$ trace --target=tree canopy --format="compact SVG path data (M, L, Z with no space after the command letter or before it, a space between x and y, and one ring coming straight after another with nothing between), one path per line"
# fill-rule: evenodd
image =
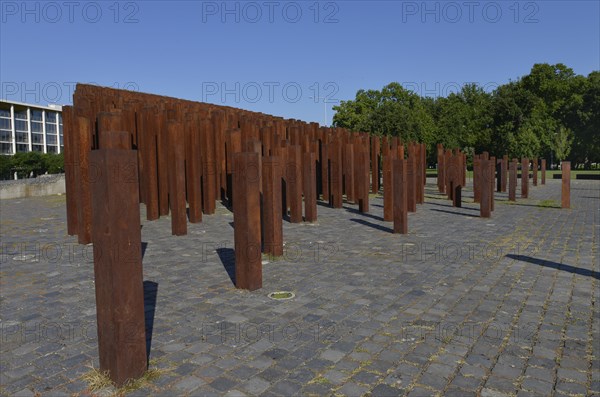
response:
M381 135L398 136L404 141L416 140L427 144L429 153L433 156L435 145L441 143L448 147L458 147L464 150L479 152L486 151L499 156L507 154L511 157L535 157L559 160L571 160L575 166L590 167L592 163L600 163L600 71L591 72L587 77L575 74L573 70L562 64L551 65L543 63L534 65L528 75L497 87L493 92L487 92L476 84L465 84L458 93L451 93L445 97L422 97L395 82L388 84L380 90L359 90L354 100L343 101L336 107L333 122L335 126Z

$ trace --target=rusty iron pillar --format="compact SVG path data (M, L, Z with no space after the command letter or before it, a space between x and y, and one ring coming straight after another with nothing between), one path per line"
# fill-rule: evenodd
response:
M142 267L137 154L134 150L101 149L92 151L90 155L90 164L94 170L94 174L90 181L93 215L92 238L94 242L94 266L100 371L108 371L110 379L119 386L143 375L147 368L143 279Z
M489 167L490 160L484 157L480 159L480 164L477 171L479 174L478 178L480 182L480 217L485 218L489 218L491 215L491 210L490 206L491 202L490 191L490 185L490 165Z
M541 161L541 184L544 185L545 185L546 179L546 161L547 160L543 159Z
M342 208L343 204L342 191L343 176L342 171L342 144L339 139L329 145L329 176L330 180L329 185L329 203L334 208Z
M262 213L263 237L263 252L275 256L283 256L282 210L282 195L281 191L282 187L282 166L280 157L264 157L262 163L263 210Z
M241 152L233 155L233 175L234 185L233 196L235 263L235 284L237 288L253 291L262 287L261 227L260 214L259 155L253 152Z
M408 234L408 220L407 197L407 173L406 167L407 161L404 159L398 159L393 161L393 186L394 192L393 197L394 201L393 206L393 219L394 223L393 228L393 233Z
M383 162L383 181L384 195L383 199L384 203L384 221L392 222L394 217L393 212L393 204L394 202L393 197L394 193L393 182L393 162L395 158L395 152L388 150L388 154L384 155Z
M303 153L303 165L304 199L305 221L309 222L313 222L317 221L317 197L316 174L316 163L315 154L311 152Z
M571 163L568 161L562 161L561 164L562 178L561 201L561 208L570 208L570 190L571 168Z
M170 121L168 124L168 131L169 143L168 150L169 172L168 176L169 186L169 203L171 211L171 218L172 234L178 236L187 234L187 222L185 190L185 151L184 130L183 123L176 121Z
M528 198L528 194L529 172L529 160L528 158L524 158L522 159L521 170L521 197L524 198Z
M288 147L288 153L286 171L287 181L286 190L286 194L289 199L290 209L290 223L301 223L303 219L302 218L302 165L301 145L293 145Z
M516 197L517 175L517 161L518 160L514 159L510 162L509 167L509 189L508 200L511 201L516 201Z

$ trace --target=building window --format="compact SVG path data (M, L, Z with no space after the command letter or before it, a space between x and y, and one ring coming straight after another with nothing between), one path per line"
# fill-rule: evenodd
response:
M43 131L42 123L38 122L31 122L31 131L34 132L42 133Z
M18 120L19 119L15 120L15 129L18 131L28 131L27 122L28 121Z
M17 132L16 135L16 141L22 143L27 143L29 142L28 138L28 134L25 132Z
M42 144L43 142L43 134L34 134L36 133L32 134L32 143L35 144Z
M38 110L31 110L31 119L34 121L41 121L43 120L42 111Z
M49 134L56 134L56 124L52 123L53 124L46 123L46 133Z
M0 154L13 154L12 151L12 144L8 143L0 143Z
M15 119L20 120L27 120L27 112L25 111L14 111Z

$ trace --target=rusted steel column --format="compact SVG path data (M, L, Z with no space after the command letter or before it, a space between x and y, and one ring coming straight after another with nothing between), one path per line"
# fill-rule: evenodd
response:
M488 184L489 188L490 202L490 211L494 211L494 193L495 173L496 159L493 155L489 160L488 167L489 182Z
M344 144L343 163L344 185L344 191L346 198L348 202L354 202L355 197L354 186L354 168L355 164L354 147L355 146L351 143Z
M202 162L201 160L199 119L195 114L185 122L185 152L186 186L189 209L189 219L191 223L197 223L202 221L202 188L201 184L202 172Z
M283 255L282 209L281 203L282 201L281 191L282 179L282 165L279 157L264 157L262 163L263 210L263 230L263 252L275 256L279 256Z
M169 177L168 175L169 185L169 201L171 213L171 226L173 235L187 235L187 220L185 194L185 153L184 128L182 123L177 121L170 121L168 124L168 135L169 139L168 148Z
M140 131L143 136L141 143L141 148L145 166L144 171L140 178L145 180L146 194L145 192L146 204L146 214L147 220L155 220L159 218L158 180L157 177L157 153L156 142L157 136L156 132L157 128L155 115L156 109L152 108L143 108L139 116L139 127Z
M536 158L534 158L532 162L533 174L533 186L537 186L538 182L538 159Z
M76 169L79 165L78 156L78 144L76 139L77 131L75 127L74 112L73 107L69 106L65 106L62 111L63 125L64 160L65 178L66 200L67 231L69 236L78 234L77 214L78 210L78 192L79 184L75 178L76 174Z
M448 199L452 200L453 194L453 190L450 184L450 175L453 171L455 167L453 164L453 156L451 150L446 149L444 153L443 166L444 164L444 184L445 182L444 190L446 193Z
M427 173L426 175L427 169L426 147L425 143L421 143L419 144L420 150L420 155L421 159L422 171L421 195L423 199L423 203L424 202L425 186L427 182Z
M561 208L570 208L570 189L571 169L571 165L569 161L562 161L561 164L562 178L561 201Z
M410 148L409 151L409 156L407 160L407 182L408 186L407 195L407 208L409 212L416 212L417 194L417 183L420 183L417 178L417 166L415 156L411 154Z
M394 189L393 197L394 201L393 206L393 220L394 224L393 229L394 233L407 234L408 230L407 196L407 174L406 165L407 161L404 159L393 160L393 191Z
M497 159L496 162L495 166L496 182L496 190L497 192L501 192L502 186L501 186L503 178L502 169L502 159Z
M238 129L234 129L226 132L226 153L227 193L228 205L231 207L233 204L233 156L237 153L242 152L241 143L241 131Z
M490 192L490 168L489 166L490 160L484 157L485 158L480 159L480 163L477 169L478 174L479 174L478 178L481 183L480 186L480 217L485 218L489 218L491 215L491 210L490 205L491 201Z
M500 182L501 188L500 192L506 192L507 190L507 180L508 174L507 176L508 168L508 156L504 155L501 161L501 184Z
M92 242L92 200L90 188L90 182L95 176L96 169L90 168L89 158L92 147L92 127L88 118L84 117L77 117L76 122L77 132L78 153L75 154L78 156L78 167L76 167L76 180L79 184L75 188L78 192L77 220L78 230L78 242L81 244L88 244Z
M463 187L466 186L467 162L466 153L462 153L462 164L461 168L462 174L462 185Z
M202 159L202 181L203 203L203 210L205 214L214 214L216 206L216 168L214 148L214 140L213 125L210 119L200 119L200 126L201 155Z
M423 153L421 149L422 144L412 144L412 154L408 154L414 156L415 161L416 165L416 177L415 184L414 188L416 193L416 204L424 204L424 166L425 160L423 157Z
M303 162L304 172L302 173L304 185L304 197L305 221L309 222L313 222L317 221L317 201L316 186L316 167L315 154L311 152L303 153Z
M97 128L99 148L109 148L111 144L110 140L116 139L121 141L114 144L124 148L131 149L131 141L130 134L128 131L125 135L121 134L119 135L111 134L110 138L105 134L109 132L123 131L123 119L121 111L115 111L113 112L100 112L97 116Z
M93 211L94 270L100 371L108 371L110 379L119 386L143 375L147 368L143 282L141 250L141 236L138 191L137 155L135 151L112 149L93 150L90 156L90 163L95 171L91 184Z
M216 198L220 198L224 200L226 196L226 178L225 155L225 122L223 110L218 110L216 111L212 111L210 116L214 134L214 148L215 168Z
M517 161L518 160L514 159L510 162L509 167L509 189L508 200L511 201L516 201L516 197L517 175Z
M261 227L260 216L260 199L258 157L257 153L241 152L233 156L233 181L234 186L233 193L235 264L235 287L242 289L255 290L262 287Z
M293 145L288 147L288 159L286 167L287 185L287 189L286 193L289 197L290 211L290 223L301 223L303 219L302 216L302 175L301 168L302 164L301 149L301 145Z
M474 202L478 204L481 200L481 178L480 180L481 174L481 160L480 155L474 155L473 164L473 184Z
M166 110L158 111L157 118L157 156L158 162L157 166L159 201L159 215L169 215L169 164L168 153L169 139L167 114Z
M330 195L329 200L330 205L334 208L342 208L343 203L342 194L342 142L338 139L337 139L329 145L329 177L330 175L329 191Z
M391 150L388 150L388 155L383 157L383 181L384 195L383 199L384 203L384 221L392 222L394 219L394 191L393 170L393 166L396 152L392 152ZM407 185L409 180L405 177ZM408 184L407 187L408 190Z
M360 213L369 213L369 196L370 186L369 179L370 175L369 164L369 157L368 146L359 146L357 162L358 166L357 170L356 191L356 197L358 204Z
M544 185L545 185L546 173L546 161L547 160L543 159L541 161L541 184Z
M442 144L437 144L437 162L438 160L437 169L437 182L438 190L441 194L445 192L445 184L446 186L445 178L444 149Z
M322 199L326 201L329 197L329 147L331 146L323 142L321 145L321 161L320 165L321 179L321 183Z
M371 188L372 193L377 193L379 190L379 169L380 169L379 165L380 145L380 140L378 136L371 136L371 174L372 184L371 182L372 190Z
M528 189L529 167L529 160L528 158L524 158L522 159L521 170L521 197L523 198L527 198L528 196Z

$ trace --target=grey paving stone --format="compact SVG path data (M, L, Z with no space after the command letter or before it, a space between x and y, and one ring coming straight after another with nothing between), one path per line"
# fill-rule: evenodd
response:
M339 394L350 397L361 396L369 390L365 387L352 382L345 383L342 387L337 390L336 394Z
M263 393L271 384L267 381L259 377L253 377L246 382L241 385L241 388L253 394L257 395Z
M174 384L174 388L180 391L185 392L190 392L205 384L203 380L197 377L193 376L185 376L179 380Z

